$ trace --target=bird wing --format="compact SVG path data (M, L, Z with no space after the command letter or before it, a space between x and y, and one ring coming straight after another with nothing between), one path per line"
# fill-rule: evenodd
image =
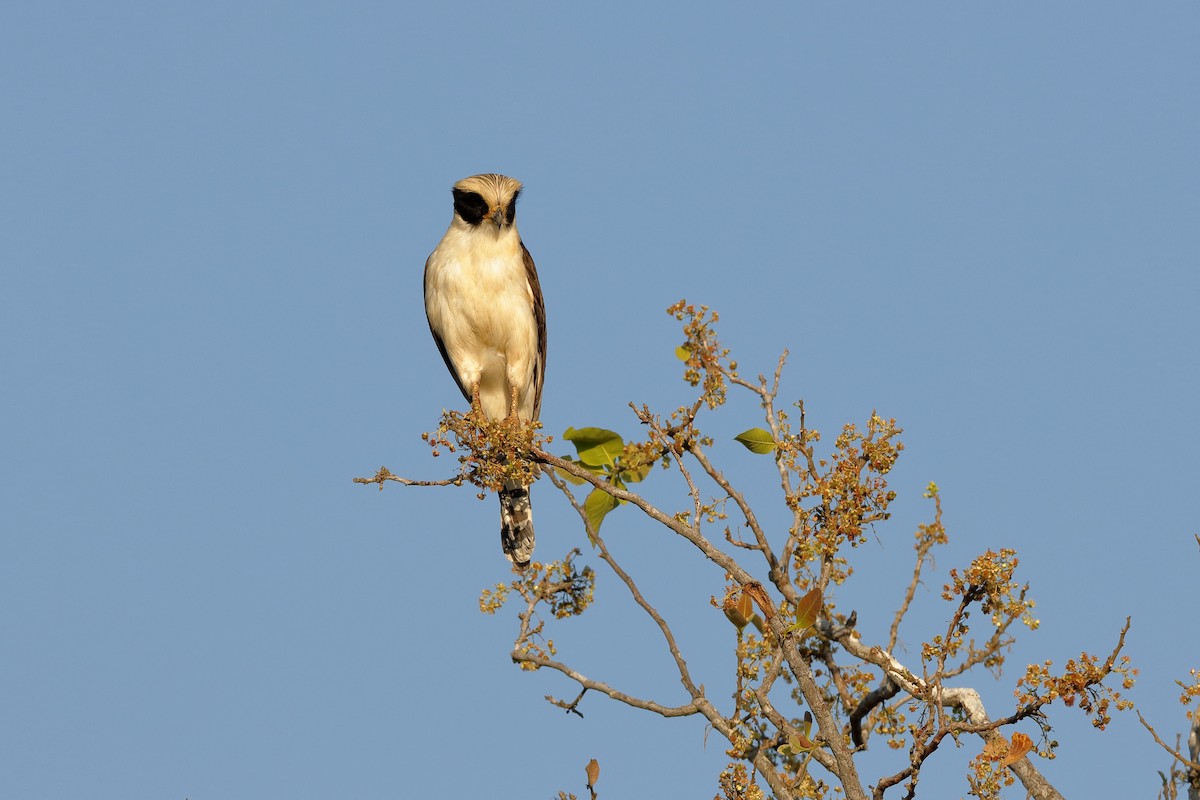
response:
M433 323L426 314L432 336L448 370L454 379L464 398L470 402L472 398L470 392L464 385L453 362L449 356L442 338L434 328ZM424 277L424 295L428 295L428 278L430 262L432 258L432 253L426 262ZM536 293L540 302L540 290Z
M544 302L539 280L532 256L522 241L521 250L527 279L533 298L533 306L532 310L537 330L537 356L535 361L534 390L533 419L539 419L544 378L547 344L546 320ZM439 339L438 344L440 350L442 345ZM443 356L445 359L445 352L443 348Z

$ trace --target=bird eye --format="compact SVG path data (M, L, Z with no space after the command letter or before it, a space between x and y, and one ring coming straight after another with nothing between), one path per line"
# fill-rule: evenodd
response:
M515 195L506 208L506 222L510 225L515 221L516 213L516 207L517 199Z
M453 189L455 211L464 221L471 225L479 225L488 213L488 205L481 195L475 192Z

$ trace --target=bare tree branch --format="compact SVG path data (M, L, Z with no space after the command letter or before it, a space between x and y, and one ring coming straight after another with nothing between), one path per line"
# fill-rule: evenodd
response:
M514 649L511 654L514 663L527 663L535 666L553 669L563 674L586 689L597 691L617 701L633 707L652 712L668 718L686 716L700 713L699 707L693 702L678 706L666 706L651 700L646 700L621 692L603 682L593 680L559 662L531 653L526 653Z
M659 628L679 671L681 681L693 700L703 697L703 693L692 680L686 664L673 633L664 619L655 608L648 603L633 580L617 562L608 549L604 540L592 526L582 505L576 502L568 487L552 473L548 473L552 482L566 495L581 518L593 543L597 547L600 558L608 564L623 582L635 601Z
M934 545L939 544L939 538L931 533L935 531L940 531L942 527L941 519L942 515L941 500L939 495L934 492L932 497L935 501L935 518L933 524L923 531L915 547L917 553L912 577L906 589L905 594L900 606L896 612L890 630L886 648L889 652L894 650L897 642L899 627L913 600L917 589L921 582L922 571L930 556L930 551Z
M1137 715L1141 723L1151 735L1154 741L1158 744L1178 762L1186 768L1200 774L1200 761L1193 760L1196 756L1197 726L1200 726L1200 722L1193 725L1189 739L1192 751L1192 758L1185 757L1178 749L1170 746L1164 742L1142 714L1138 710Z
M352 482L365 485L377 484L381 491L385 482L390 481L399 483L408 486L460 486L466 480L463 475L441 480L414 480L395 475L386 467L380 467L376 475L370 478L358 477L354 478Z
M734 489L722 473L715 468L702 449L698 446L689 451L713 481L719 485L736 504L741 511L749 527L754 534L758 549L767 561L771 581L777 584L779 577L779 563L756 516L743 494Z

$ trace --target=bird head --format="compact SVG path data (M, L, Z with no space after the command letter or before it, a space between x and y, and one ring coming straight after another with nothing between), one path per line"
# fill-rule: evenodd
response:
M523 186L518 180L502 175L489 173L472 176L459 181L453 187L455 214L469 226L476 227L489 223L497 232L514 226L516 214L516 202Z

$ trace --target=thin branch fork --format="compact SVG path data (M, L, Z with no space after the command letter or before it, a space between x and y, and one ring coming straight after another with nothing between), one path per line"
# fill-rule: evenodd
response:
M627 501L640 509L648 516L692 543L707 557L743 584L754 580L741 565L710 542L700 532L698 526L688 525L658 509L640 495L618 487L570 461L535 448L531 453L534 460L553 467L581 479L617 499Z
M761 551L769 566L769 573L773 582L777 581L779 563L755 514L742 493L733 488L722 472L713 465L701 448L697 447L689 451L709 476L737 505L754 535L757 545L753 548Z
M771 612L767 621L777 641L781 643L788 666L797 679L802 693L817 722L818 729L833 755L838 777L850 800L865 800L867 796L863 789L851 751L841 735L841 726L837 724L807 663L797 649L784 621ZM688 540L743 587L755 587L766 597L759 582L735 560L711 543L700 533L699 526L688 525L664 513L640 495L617 487L572 462L535 449L532 453L533 458L581 479L613 497L630 502L656 521ZM725 722L713 708L711 714L704 714L716 728ZM770 761L761 752L755 759L756 766L761 758L768 765ZM766 612L768 607L760 603Z
M545 695L544 699L554 705L564 709L567 713L571 713L575 714L581 718L585 717L578 709L578 705L588 690L588 687L583 687L577 697L572 701L565 701L555 698L551 695Z
M762 610L778 641L788 639L784 621L778 617L774 605L760 583L751 576L736 562L701 536L698 530L664 514L639 495L618 488L570 462L538 451L533 457L580 478L618 499L625 499L639 507L649 516L693 543L710 559L722 567L752 595ZM826 736L832 755L822 752L816 759L839 778L851 799L865 800L851 755L843 742L837 726L810 671L791 641L783 649L784 657L798 678L809 705L816 713L819 730L832 733ZM603 541L586 520L586 514L563 482L551 473L551 481L563 491L584 521L603 558L624 581L636 600L661 628L680 669L681 678L693 697L692 703L677 708L677 715L700 712L731 743L736 734L729 723L692 682L669 629L656 610L645 602L633 581L616 563ZM790 789L777 772L768 754L761 747L752 757L753 764L781 800L792 797ZM599 682L585 683L564 665L530 654L520 654L521 660L557 669L587 688L594 688L614 698L633 705L624 695ZM655 703L655 712L664 715L659 704Z
M665 706L654 701L640 698L622 692L601 681L592 680L562 663L531 653L524 653L515 649L511 655L514 663L525 663L557 670L586 689L597 691L619 702L669 718L693 715L701 712L695 701L676 707ZM555 702L554 704L566 708L562 703Z
M923 535L915 546L917 554L912 577L906 589L901 605L897 610L890 628L887 649L894 650L898 637L899 628L915 596L917 588L921 583L921 575L933 546L938 543L934 536ZM935 515L933 523L922 531L941 529L942 510L940 496L934 493Z
M1136 711L1137 715L1141 723L1147 730L1156 742L1165 750L1180 764L1195 773L1200 774L1200 762L1194 761L1182 755L1179 749L1170 746L1162 740L1155 730L1143 716L1140 711Z
M583 683L578 674L562 665L530 654L520 654L520 660L557 669L578 682L584 689L595 688L622 702L651 710L664 716L683 716L696 713L702 714L719 733L732 743L737 733L729 722L703 695L703 687L697 687L692 680L682 655L666 621L644 598L633 580L620 566L607 548L605 541L592 526L582 505L576 501L569 487L551 469L545 470L553 484L562 491L581 518L588 534L595 543L601 558L609 564L625 584L635 600L660 628L679 669L681 681L693 698L691 703L674 708L669 715L660 704L633 698L618 692L614 694L600 687L611 688L598 682ZM630 495L629 499L639 505L649 515L675 531L678 522L666 516L636 495L619 490L606 482L598 479L589 471L580 469L570 462L555 459L546 462L552 466L562 466L566 471L581 478L620 499L622 494ZM788 800L792 797L791 788L779 773L765 748L757 747L751 755L751 762L780 800ZM765 614L775 618L774 606L759 583L752 580L737 564L733 562L748 580L743 584L755 594ZM836 775L837 762L834 757L823 751L814 751L814 758L832 773ZM780 730L794 733L793 727L766 700L766 706ZM776 668L769 679L772 683L779 673ZM569 705L546 698L561 708ZM856 774L852 783L846 783L846 787L858 785ZM860 790L858 794L851 793L850 797L865 797ZM810 674L809 681L816 688ZM519 655L514 650L514 661ZM584 695L582 691L576 702ZM701 547L707 556L708 551Z
M522 644L527 642L541 630L541 622L536 626L531 625L539 598L537 592L526 595L526 609L519 614L520 628L511 656L514 663L550 668L560 672L580 685L583 690L574 702L566 703L547 697L555 705L579 713L575 707L588 689L597 691L627 705L659 714L665 717L685 716L700 713L700 709L696 701L680 706L672 707L624 693L603 682L590 679L562 663L524 648Z
M653 606L649 604L632 578L619 564L608 549L604 540L592 526L584 507L576 501L572 492L552 471L547 471L551 481L563 493L579 515L589 536L597 548L600 558L609 565L625 585L635 601L660 629L678 669L681 681L695 703L703 696L703 692L693 681L673 633L665 620Z
M460 486L465 480L465 476L459 475L451 478L439 480L414 480L395 475L385 466L381 466L375 476L369 478L355 477L352 482L364 485L377 484L381 492L385 482L392 481L408 486Z
M697 713L703 715L715 729L730 742L734 741L735 732L730 724L704 695L703 686L698 686L693 682L685 661L672 632L657 610L647 602L634 581L622 568L608 549L604 540L592 526L582 505L577 502L569 488L552 470L547 470L550 480L563 493L579 515L600 556L621 579L637 603L657 624L676 663L682 684L692 697L692 702L674 709L680 713L665 714L661 710L651 709L665 716L680 716ZM780 800L791 800L790 788L775 769L770 757L760 748L751 758L754 767L764 778ZM584 689L574 703L577 703L588 688L598 688L600 684L592 685L582 683L570 673L564 673L581 683ZM832 766L832 758L822 752L826 766ZM608 695L613 698L632 704L622 696ZM522 659L537 663L527 657ZM545 664L557 668L561 668L552 664Z

